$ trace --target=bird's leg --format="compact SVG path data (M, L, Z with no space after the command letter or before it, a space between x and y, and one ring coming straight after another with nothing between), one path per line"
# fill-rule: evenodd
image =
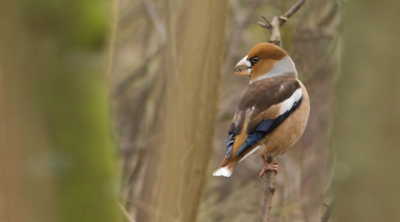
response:
M261 172L260 175L260 177L264 177L265 173L269 170L273 170L275 173L276 175L279 171L278 167L278 163L275 161L274 161L271 163L269 165L264 155L261 155L261 157L263 161L264 167Z

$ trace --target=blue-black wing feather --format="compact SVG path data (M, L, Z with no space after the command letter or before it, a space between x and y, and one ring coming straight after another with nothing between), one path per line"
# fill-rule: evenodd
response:
M265 120L261 121L259 125L258 125L253 133L249 134L249 136L236 153L235 156L237 157L250 147L253 146L263 138L270 133L275 129L287 118L300 106L302 101L302 97L294 104L293 104L292 108L283 114L278 117L274 119ZM232 143L233 148L233 144L234 140Z
M227 140L226 144L227 150L226 158L229 159L232 153L234 143L235 139L235 137L236 135L232 133L230 133Z

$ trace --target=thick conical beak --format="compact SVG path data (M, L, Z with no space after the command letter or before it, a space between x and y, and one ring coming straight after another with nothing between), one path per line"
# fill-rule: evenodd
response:
M238 62L235 68L234 67L235 74L244 75L250 75L251 69L251 63L247 60L247 56L245 56L242 60Z

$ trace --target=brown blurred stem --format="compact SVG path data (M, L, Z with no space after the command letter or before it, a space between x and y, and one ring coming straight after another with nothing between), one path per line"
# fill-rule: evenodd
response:
M150 18L154 24L156 28L156 29L159 34L161 38L163 43L166 41L166 29L165 25L160 18L160 17L155 9L151 3L145 0L142 0L142 2L145 6Z
M329 219L335 206L335 198L334 201L333 199L329 205L327 205L327 208L323 217L321 220L321 222L328 222Z
M271 24L263 15L263 19L267 22L266 23L258 22L258 24L264 28L268 29L271 33L271 38L270 36L269 42L281 47L280 27L296 12L297 12L300 7L305 3L305 0L300 0L288 11L285 14L281 16L277 16L273 17Z
M108 82L108 86L109 86L112 73L114 56L115 52L116 35L118 27L119 15L119 0L112 0L111 21L110 33L109 34L108 59L106 71L106 77Z
M272 22L270 22L263 16L262 16L266 23L258 22L258 24L264 28L268 29L271 33L270 37L269 42L274 44L282 48L280 33L280 28L287 20L289 18L305 3L305 0L300 0L288 11L282 16L277 16L273 17ZM263 202L261 210L261 222L269 222L270 217L270 213L273 195L274 195L275 191L274 185L275 175L274 171L270 170L265 173L265 182L264 195ZM273 160L271 156L267 156L267 162L272 164Z

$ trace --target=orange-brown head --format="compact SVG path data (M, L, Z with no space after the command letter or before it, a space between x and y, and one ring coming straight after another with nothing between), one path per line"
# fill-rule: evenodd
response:
M235 74L244 75L250 75L251 79L250 83L261 79L270 77L275 76L291 76L297 78L297 72L294 64L292 60L288 55L286 51L275 45L270 43L260 43L253 47L250 51L247 56L242 59L235 67Z

